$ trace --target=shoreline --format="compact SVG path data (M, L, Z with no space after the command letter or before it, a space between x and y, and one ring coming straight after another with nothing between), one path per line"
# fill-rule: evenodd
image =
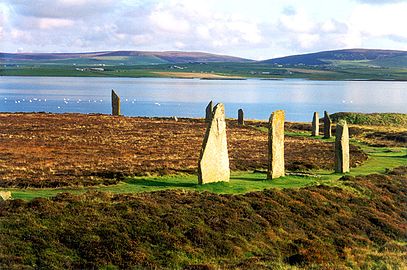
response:
M264 77L240 76L228 76L212 77L214 78L203 76L176 76L172 75L168 76L156 76L152 75L146 76L125 76L103 75L62 75L58 74L54 75L50 74L14 74L8 75L0 74L0 77L49 77L84 78L88 77L91 78L151 78L182 79L188 79L211 80L248 80L252 79L259 80L272 80L270 81L279 80L298 80L321 81L355 81L378 82L407 82L407 78L405 79L362 79L346 78L342 79L334 78L324 78L300 77L272 77L268 78Z
M175 117L179 120L186 120L199 121L206 120L204 116L200 117L169 116L153 116L131 115L126 115L114 116L109 113L104 113L92 112L88 113L78 112L58 112L36 111L26 112L20 111L10 112L4 111L0 111L0 115L5 115L9 114L14 115L20 114L25 115L33 114L34 115L38 114L43 115L67 115L90 116L96 116L124 118L154 119L157 120L174 120ZM407 118L407 113L393 112L373 112L369 113L355 112L334 112L330 114L331 117L338 118L336 115L343 117L347 117L356 115L360 115L368 117L375 117L379 116L392 117L396 117ZM297 121L289 120L285 119L285 123L308 124L313 121ZM268 122L268 119L258 119L246 118L243 120L250 122ZM226 120L231 121L237 121L237 118L231 117L226 117ZM390 124L388 123L380 125L375 125L367 124L365 125L372 126L385 126ZM354 123L358 125L362 125L364 124L358 123ZM353 123L348 120L349 125ZM319 119L322 121L323 117ZM401 128L404 127L402 124Z
M272 77L256 76L234 75L228 75L216 73L215 74L207 73L192 72L187 74L183 72L150 71L146 73L138 75L121 75L101 73L94 72L93 74L73 74L71 75L62 73L60 74L38 74L34 73L16 74L0 74L0 77L55 77L78 78L87 78L85 77L94 78L156 78L179 79L190 79L213 80L248 80L252 79L259 80L299 80L322 81L336 81L340 82L344 81L389 82L407 82L407 78L405 79L365 78L339 78L321 77L305 76L297 74L297 76L286 76L276 75Z

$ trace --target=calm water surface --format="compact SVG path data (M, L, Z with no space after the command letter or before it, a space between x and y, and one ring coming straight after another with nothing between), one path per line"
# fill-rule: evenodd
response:
M330 113L342 111L363 112L396 112L407 113L407 82L331 81L313 81L293 79L279 80L264 80L254 79L234 81L230 80L171 79L163 78L103 78L71 77L0 77L0 112L37 112L41 111L59 113L69 112L90 113L111 113L110 94L112 88L120 95L122 101L121 108L123 114L129 116L167 116L190 117L204 117L204 111L207 104L210 100L225 103L227 117L237 118L237 109L242 108L245 113L245 118L256 119L267 119L272 111L279 109L285 110L287 121L311 121L313 111L318 111L321 115L325 109Z

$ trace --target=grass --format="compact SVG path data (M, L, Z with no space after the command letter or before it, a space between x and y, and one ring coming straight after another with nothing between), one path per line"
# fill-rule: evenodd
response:
M342 119L347 121L347 123L351 124L364 125L387 126L403 127L406 128L407 126L407 114L399 113L365 113L343 112L338 112L340 113L335 113L330 116L334 122L338 122Z
M344 189L322 185L303 188L268 189L261 192L253 192L242 195L221 195L209 192L185 192L181 190L174 190L118 195L106 192L90 192L79 195L64 193L50 199L38 198L30 201L12 200L0 204L0 269L230 269L406 269L405 252L407 166L384 175L379 174L341 179L349 188ZM398 155L392 151L383 153L390 158ZM286 185L284 177L275 181ZM155 181L148 181L149 186L157 185ZM190 188L189 183L183 183L184 188ZM203 187L217 187L217 183ZM383 156L378 151L372 155Z
M39 64L35 65L27 63L23 63L18 66L5 67L0 70L0 76L84 76L125 77L162 77L162 73L170 72L170 77L182 77L182 73L188 72L202 74L219 74L228 77L234 76L252 78L304 78L314 80L350 80L354 79L369 80L399 80L403 81L407 80L407 70L398 68L373 68L360 65L354 66L350 65L346 65L327 68L323 67L301 67L289 66L279 67L272 65L261 63L187 63L179 64L183 69L179 71L173 69L172 65L160 63L160 60L153 59L155 64L148 64L151 59L135 59L123 65L120 59L113 60L106 62L105 71L101 72L87 72L75 71L74 67L91 67L97 64L105 63L101 60L93 59L94 62L84 63L72 60L55 61L50 64ZM72 66L74 62L77 66Z
M197 185L197 175L174 175L155 177L136 177L128 178L124 181L116 185L79 188L44 189L9 189L12 193L13 198L20 199L30 200L36 197L52 197L62 192L70 192L76 194L84 193L91 190L118 193L131 193L148 192L160 190L174 189L204 191L223 194L239 194L273 188L298 188L317 185L342 186L342 182L337 180L344 175L335 173L329 170L316 170L302 176L288 174L287 176L272 180L266 180L266 173L244 172L233 172L229 183L222 182L203 185ZM346 174L351 176L366 175L374 173L384 173L393 168L407 164L407 154L406 149L400 148L381 148L368 146L355 142L368 154L369 158L365 163L358 167L352 168L350 173Z
M229 183L222 182L198 185L197 176L188 174L142 177L130 177L116 185L85 188L39 189L11 189L13 197L24 200L10 200L0 205L0 268L53 269L266 269L405 269L405 221L406 167L383 175L390 169L407 164L407 148L375 147L364 144L353 139L351 143L360 147L370 157L363 164L351 170L345 177L330 170L314 170L302 175L291 174L274 180L267 180L264 172L233 171ZM310 137L309 132L287 132L286 136L303 136ZM311 139L322 140L321 135ZM245 194L233 196L229 194Z
M54 66L51 67L47 66L42 67L33 67L5 68L0 71L0 76L31 76L68 77L160 77L148 70L142 69L135 69L127 70L129 69L120 70L92 71L77 71L74 67Z

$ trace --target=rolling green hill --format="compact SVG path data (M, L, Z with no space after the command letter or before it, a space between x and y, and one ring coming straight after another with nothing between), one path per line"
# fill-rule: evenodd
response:
M169 63L212 62L251 62L251 60L237 57L199 52L182 52L174 51L158 52L136 51L109 51L105 52L75 53L0 53L0 64L23 64L27 65L31 64L42 65L50 64L57 65L126 65L138 65L161 64Z
M327 66L331 65L336 66L340 66L344 65L349 66L378 67L398 67L407 68L407 51L387 50L357 49L348 49L344 50L340 50L326 51L299 55L295 55L261 61L262 63L280 65L292 65L296 66L300 65L309 66Z
M207 74L225 77L256 78L274 79L279 78L303 78L317 80L390 80L407 81L407 51L352 49L321 52L301 55L296 55L260 61L256 61L236 57L199 52L183 52L177 51L157 52L135 51L114 51L79 53L0 53L0 76L75 76L130 77L186 77L207 78Z

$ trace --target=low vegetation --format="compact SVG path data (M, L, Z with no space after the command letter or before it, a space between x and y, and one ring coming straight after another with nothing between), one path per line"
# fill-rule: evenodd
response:
M2 178L1 187L49 187L107 185L116 184L126 176L140 176L188 173L196 174L200 150L206 126L203 120L195 119L180 119L176 122L172 119L125 117L117 117L106 115L55 114L0 114L0 153L0 174ZM229 120L228 125L228 135L229 153L232 170L249 171L267 169L267 133L257 129L249 123L247 127L238 127L235 120ZM288 170L333 169L333 141L315 140L300 136L286 137L286 165ZM358 147L352 146L352 167L366 160L366 156Z
M77 70L77 68L86 68L93 67L93 65L83 65L79 66L65 65L35 65L29 64L14 66L7 66L0 69L0 76L55 76L78 77L132 77L136 78L143 77L168 77L185 78L187 73L189 77L200 78L206 78L216 75L220 79L237 77L242 78L278 79L291 78L299 78L315 80L386 80L407 81L407 68L372 68L364 66L352 67L346 66L314 66L294 65L284 66L259 63L184 63L176 66L180 68L174 69L173 65L166 64L148 65L110 65L103 68L103 71L91 70Z
M333 173L333 138L310 137L310 123L286 123L286 161L290 174L286 177L266 182L264 172L267 159L267 124L263 121L247 121L245 128L237 125L235 120L227 120L229 151L233 171L230 183L216 183L198 186L195 174L205 123L200 119L134 118L103 115L51 114L0 114L6 121L0 121L0 149L3 154L0 158L0 173L2 184L12 191L14 200L0 202L0 269L268 269L406 269L407 200L407 172L405 147L393 133L406 131L404 127L386 127L351 125L352 148L351 157L353 167L350 173L343 176ZM375 147L365 145L358 141L367 142Z
M407 167L401 167L384 175L377 174L360 177L345 177L341 179L346 189L321 185L298 189L273 189L241 195L218 195L206 192L188 192L180 190L121 195L99 192L91 192L80 195L64 193L50 199L38 198L31 201L15 200L0 203L0 269L137 269L141 268L156 269L168 268L179 269L253 269L277 268L292 269L299 267L310 269L405 269L407 209L405 197L407 184Z
M223 79L227 77L258 78L305 78L315 80L395 80L403 81L407 80L407 52L401 51L352 49L321 52L302 55L297 55L260 61L256 61L222 55L216 55L204 53L184 52L148 52L126 51L103 52L88 54L49 54L45 57L41 54L14 54L0 53L0 64L4 66L0 71L0 76L90 76L121 77L175 77L184 78L188 77L201 78Z
M347 121L350 124L365 125L384 126L388 126L403 127L407 129L407 114L399 113L366 113L344 112L340 112L330 115L333 122L337 122L342 119Z
M350 137L355 140L365 143L372 146L383 147L405 147L407 143L407 114L387 113L381 113L379 114L371 114L375 120L363 121L366 124L349 124ZM311 130L311 125L308 123L286 123L286 133L293 135L298 135L305 136L310 134ZM356 115L365 115L367 114L355 113L335 113L332 118L334 118L336 123L340 119L347 119L345 115L353 115L347 123L354 121L353 119L357 117ZM256 126L266 131L266 126L263 122L256 125ZM390 119L389 124L385 124L381 121L386 118ZM323 124L321 118L320 125L320 131L323 131ZM335 134L335 123L332 129L332 133ZM369 113L365 118L371 117ZM339 117L344 114L344 118Z

